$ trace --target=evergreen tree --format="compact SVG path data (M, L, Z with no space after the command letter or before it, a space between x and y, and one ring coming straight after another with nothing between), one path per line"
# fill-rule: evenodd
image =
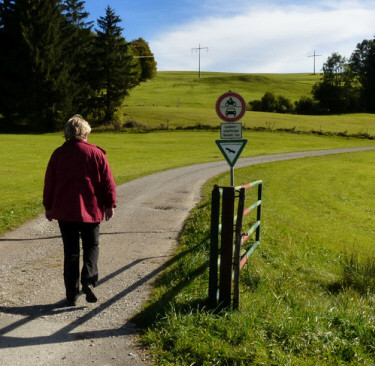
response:
M58 128L62 122L65 104L64 100L67 93L66 84L66 73L65 66L62 61L63 41L60 30L62 20L60 4L58 0L17 0L2 2L3 23L1 40L2 56L5 60L1 73L1 86L2 111L5 115L24 120L37 130L52 130ZM8 41L3 39L8 37Z
M148 44L143 38L138 38L137 40L133 40L130 44L133 51L134 57L138 58L141 69L141 73L139 79L141 81L146 81L153 78L156 74L157 70L157 64L152 53Z
M95 45L95 64L93 69L94 73L92 76L93 88L97 91L96 105L96 109L104 114L104 119L107 123L112 120L116 111L122 103L124 97L128 95L128 91L138 83L135 73L133 69L135 65L132 57L129 53L128 44L122 36L122 29L118 24L121 20L108 5L106 9L106 15L98 19L99 30L96 30L97 34Z
M94 36L91 30L93 22L87 22L88 14L84 9L84 1L76 0L65 0L63 4L63 10L66 20L63 24L62 30L65 42L64 53L64 61L69 71L70 109L70 114L76 113L87 114L90 109L89 102L95 93L90 87L90 78L88 66L90 60L93 56L93 44Z

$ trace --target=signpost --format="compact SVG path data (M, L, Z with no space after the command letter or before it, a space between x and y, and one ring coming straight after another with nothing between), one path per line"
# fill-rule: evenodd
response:
M231 185L234 186L234 166L248 141L247 139L242 139L242 123L234 123L241 119L244 115L246 110L246 104L242 96L236 93L230 91L230 92L224 94L219 97L216 103L216 112L221 119L226 122L221 124L220 133L220 140L215 140L216 143L230 167L231 175Z

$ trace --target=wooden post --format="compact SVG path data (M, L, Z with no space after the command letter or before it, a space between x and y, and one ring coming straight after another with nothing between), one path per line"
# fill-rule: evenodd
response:
M222 208L222 217L221 252L220 276L219 287L219 301L221 307L229 307L231 302L232 276L233 248L233 230L234 214L235 192L235 187L223 187Z
M210 250L209 285L208 298L209 306L214 307L218 306L217 305L218 275L218 239L219 235L220 205L220 192L219 188L216 184L212 192L211 209L211 219L210 242Z

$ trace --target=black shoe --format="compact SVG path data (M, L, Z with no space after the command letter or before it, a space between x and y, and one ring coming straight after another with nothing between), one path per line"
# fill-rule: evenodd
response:
M86 301L90 303L94 303L98 300L93 290L93 285L89 284L90 285L84 285L82 288L83 293L87 294L86 295Z
M67 307L76 306L76 299L67 299L66 301L66 305Z

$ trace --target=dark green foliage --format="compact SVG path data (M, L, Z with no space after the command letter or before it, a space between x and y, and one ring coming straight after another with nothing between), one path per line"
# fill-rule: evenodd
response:
M90 75L88 65L93 53L93 47L94 35L91 30L93 22L87 22L86 20L89 14L84 9L84 1L76 0L65 0L63 7L63 13L66 17L62 30L65 42L64 51L64 61L69 71L69 90L70 114L79 113L86 115L90 112L90 99L94 96L94 91L89 87Z
M302 98L295 102L295 106L294 110L296 114L311 115L315 115L320 113L318 103L311 98L307 97L302 97Z
M375 96L375 39L371 40L365 40L358 44L350 59L350 66L356 78L361 85L360 92L360 100L362 108L366 111L374 113L375 111L375 102L374 104Z
M108 5L106 11L106 15L98 20L98 24L100 29L96 30L97 34L95 41L95 52L94 63L95 77L92 84L93 89L97 92L96 104L96 108L104 112L103 118L107 122L112 120L117 109L121 104L124 97L128 94L128 90L138 84L136 73L131 70L135 65L132 57L128 51L128 44L125 39L121 36L122 29L117 25L122 21Z
M286 113L293 113L293 105L291 101L287 98L282 96L276 96L270 92L266 92L263 97L259 100L254 100L249 102L250 110L257 111L269 112Z
M358 99L359 95L353 79L353 74L347 63L346 58L334 52L327 60L323 67L324 74L322 80L314 85L312 92L315 99L319 101L319 106L323 113L332 114L353 112L358 110Z
M291 101L287 98L282 96L278 96L276 99L276 107L275 111L279 113L292 113L293 111L293 105Z
M106 8L106 15L98 20L99 29L96 36L92 31L92 22L87 21L88 14L84 9L84 0L0 0L0 116L0 128L4 130L19 130L50 131L59 129L72 114L78 113L102 120L112 120L116 111L131 88L138 84L140 77L150 78L157 67L155 63L136 74L135 69L137 63L133 58L127 43L121 34L122 30L117 24L121 21L111 8ZM146 47L140 52L151 54L146 42L142 40Z
M1 17L4 21L1 31L0 44L2 50L1 63L3 67L0 76L2 106L1 111L5 116L28 120L31 126L37 130L48 130L56 128L60 121L60 112L64 103L65 75L65 66L62 61L63 47L63 40L61 36L60 28L63 19L58 1L54 0L19 0L14 2L4 1L1 5Z

